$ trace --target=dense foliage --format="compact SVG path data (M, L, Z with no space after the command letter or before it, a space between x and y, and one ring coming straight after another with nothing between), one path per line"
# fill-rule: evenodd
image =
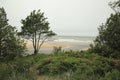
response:
M98 30L99 30L99 34L96 39L94 43L94 46L91 46L92 53L93 52L101 54L99 55L107 56L107 57L111 56L115 58L120 58L119 51L120 53L120 13L115 13L117 14L111 14L110 18L106 21L106 23L100 26Z
M94 52L104 56L107 57L119 58L118 59L120 58L120 13L118 9L115 9L115 8L120 6L116 4L119 2L113 2L115 3L111 4L111 7L116 11L115 13L110 15L110 16L107 20L105 24L103 24L98 28L99 32L99 34L96 38L94 42L94 45L91 45L91 47L90 52Z
M35 11L31 12L32 13L28 16L27 17L25 20L22 20L22 24L23 24L21 33L19 33L25 37L25 38L29 38L32 39L33 46L34 50L34 54L38 53L39 50L44 42L47 38L52 36L56 34L51 31L50 30L49 24L48 21L45 20L48 19L44 17L44 13L40 12L40 10L37 11L33 10Z
M24 53L25 47L25 45L24 45L22 40L19 39L21 38L19 38L15 29L15 27L12 27L12 26L8 24L8 21L5 10L3 9L5 8L0 8L0 60L5 60L3 61L9 60L13 60L15 57L20 55Z
M16 59L17 60L8 63L4 63L0 64L0 79L3 80L8 80L9 77L12 80L32 80L36 80L37 76L39 76L37 80L104 80L108 79L113 80L111 79L118 80L119 80L120 70L120 61L114 61L113 59L105 58L96 54L90 54L86 52L76 52L70 51L64 52L66 51L62 51L58 54L39 54ZM44 76L45 78L42 77Z

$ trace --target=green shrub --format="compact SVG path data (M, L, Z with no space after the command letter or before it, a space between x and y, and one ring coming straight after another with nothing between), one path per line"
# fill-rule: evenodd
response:
M63 59L61 58L63 57L54 57L52 58L45 58L40 64L38 68L39 72L39 74L52 74L52 75L56 74L60 74L66 72L70 70L75 71L76 69L76 65L80 64L79 63L79 60L77 60L74 58L68 58L70 57Z
M114 69L113 70L106 73L104 78L99 79L101 80L120 80L120 72L118 70Z
M53 47L53 52L54 54L58 54L62 52L62 47Z
M120 61L118 60L114 60L111 58L106 58L102 56L100 56L96 54L91 54L87 52L83 52L65 51L58 54L40 54L28 56L16 59L16 61L12 61L8 63L1 64L0 71L0 80L8 80L9 77L9 80L36 80L36 77L39 72L39 76L43 75L44 76L50 77L49 80L85 80L98 80L103 78L104 79L108 73L112 72L113 75L113 69L116 69L119 73L120 69L119 70ZM32 69L33 72L31 72L31 67ZM36 72L35 73L35 74L32 73ZM48 78L45 79L48 80ZM34 75L36 76L31 76Z
M11 68L9 67L10 66L4 63L0 63L0 80L4 80L8 77L11 72Z
M73 79L71 80L98 80L100 76L99 75L94 73L94 69L90 66L85 63L84 63L80 64L80 65L77 69L77 71L73 74L71 78Z
M31 76L34 75L31 71L30 73L30 67L32 67L32 58L28 57L24 57L22 58L16 59L16 61L11 61L4 63L6 62L1 62L0 65L0 80L36 80L36 76Z

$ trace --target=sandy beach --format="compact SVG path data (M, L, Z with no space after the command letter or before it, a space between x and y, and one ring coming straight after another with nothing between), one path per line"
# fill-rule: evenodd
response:
M48 53L52 52L53 48L56 47L62 47L63 50L75 50L73 51L82 50L86 50L89 46L89 44L85 44L76 42L57 42L51 41L47 41L46 43L45 41L40 50L40 52L42 52ZM25 40L26 45L27 49L29 52L32 51L33 51L33 46L32 41L28 40Z
M41 48L41 50L52 50L54 48L52 47L57 47L61 46L63 48L67 48L71 47L71 45L67 43L63 43L51 42L44 42ZM33 49L33 45L31 41L27 40L29 41L26 41L27 50L28 49L30 50Z

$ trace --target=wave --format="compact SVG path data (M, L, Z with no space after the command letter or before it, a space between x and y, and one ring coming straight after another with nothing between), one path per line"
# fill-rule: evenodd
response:
M53 41L58 42L73 42L86 43L92 43L94 41L88 40L81 40L69 39L56 39Z

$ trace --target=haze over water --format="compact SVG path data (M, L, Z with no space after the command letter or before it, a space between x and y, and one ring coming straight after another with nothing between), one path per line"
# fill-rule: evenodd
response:
M109 16L112 12L112 10L108 5L109 2L115 0L0 0L0 7L4 7L6 11L8 16L9 22L12 26L16 26L19 31L20 31L20 27L23 25L19 22L21 22L21 19L25 19L30 13L31 11L41 9L41 11L45 13L45 17L47 17L50 24L51 29L59 35L63 35L82 36L96 36L98 33L97 27L98 28L100 24L104 23Z
M48 18L49 19L47 19L50 24L50 29L54 31L57 35L64 35L62 36L57 36L53 37L47 41L47 49L41 48L41 51L46 52L47 52L48 49L48 52L52 51L53 48L50 47L57 46L63 46L63 49L66 50L71 50L69 49L75 50L79 50L89 48L89 46L93 41L96 38L90 36L96 36L98 35L98 31L97 29L103 22L104 24L106 20L113 11L112 10L108 4L111 0L1 0L0 7L4 7L6 11L9 21L10 25L15 26L20 32L22 24L21 23L21 19L25 19L33 10L37 10L39 9L46 14L43 15ZM31 50L31 47L30 49L28 50ZM90 37L85 37L88 36ZM84 37L81 37L82 36ZM33 49L33 46L32 48Z

